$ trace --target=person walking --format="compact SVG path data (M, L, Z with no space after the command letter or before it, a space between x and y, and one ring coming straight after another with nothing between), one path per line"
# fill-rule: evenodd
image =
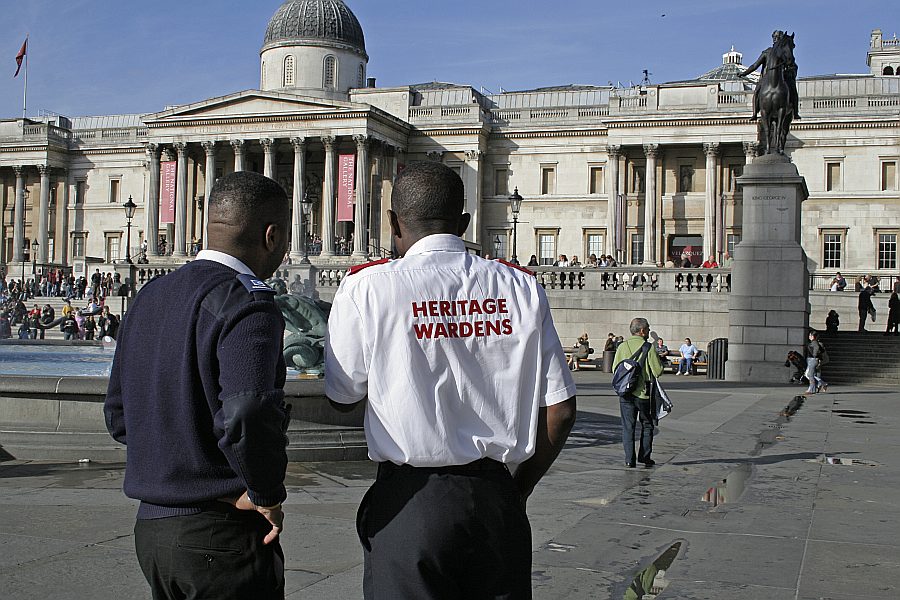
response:
M626 467L634 468L639 461L648 469L656 464L651 458L655 417L651 399L651 390L652 380L662 374L663 367L656 352L654 352L648 339L650 334L650 325L646 318L635 318L631 321L629 329L632 336L626 340L617 348L613 366L613 373L620 363L646 348L645 358L642 358L644 367L639 376L638 385L632 393L619 397L622 426L622 436ZM637 456L635 456L635 445L634 441L636 421L640 424L640 442Z
M865 326L866 319L870 314L874 323L875 317L875 309L871 299L874 292L870 286L866 286L859 292L858 303L858 310L859 320L858 331L862 332L866 331Z
M887 327L884 335L886 336L891 334L892 331L895 336L900 334L900 298L898 298L898 294L895 290L891 295L888 304L889 313L887 319Z
M290 201L279 184L253 172L236 172L217 179L207 204L209 249L172 273L147 283L131 304L120 329L104 409L108 429L113 438L127 446L124 493L140 501L134 530L137 559L155 598L278 599L284 598L284 556L278 540L284 519L287 428L290 409L284 402L285 363L282 354L284 319L274 300L274 291L262 281L274 273L290 244ZM161 306L179 306L167 316L167 327L159 327Z
M543 290L531 272L503 261L488 261L468 253L462 237L471 219L464 212L464 188L458 173L439 163L413 162L396 178L388 217L399 260L384 260L352 268L335 295L326 342L325 394L335 406L346 410L366 398L366 434L370 459L379 463L377 477L358 508L357 529L364 553L364 598L409 599L530 598L532 542L525 506L529 495L562 449L575 418L575 389Z
M809 341L805 348L805 351L807 363L806 376L809 382L808 390L805 395L810 395L822 391L827 391L828 385L821 377L821 368L827 361L827 354L824 346L818 339L818 333L814 331L810 331L808 338Z

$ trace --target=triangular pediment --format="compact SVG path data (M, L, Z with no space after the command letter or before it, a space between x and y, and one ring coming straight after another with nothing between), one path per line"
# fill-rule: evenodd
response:
M144 123L176 123L186 120L213 120L259 116L272 116L315 113L353 112L370 109L368 105L345 102L286 93L249 90L221 97L214 98L191 104L178 106L159 113L147 115L144 119Z

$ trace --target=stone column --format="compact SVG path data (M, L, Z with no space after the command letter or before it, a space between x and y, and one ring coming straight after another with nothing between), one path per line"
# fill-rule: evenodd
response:
M183 142L178 142L173 145L177 153L177 169L176 200L174 244L172 255L178 257L187 257L186 247L187 205L187 144Z
M465 151L466 162L468 167L465 179L465 211L471 215L471 221L468 229L464 235L465 239L477 244L481 243L482 236L481 227L481 203L482 195L481 172L480 166L485 153L480 150Z
M300 137L291 138L294 154L293 191L292 214L292 237L290 257L293 261L301 261L305 255L304 251L306 242L305 238L307 233L303 225L304 216L302 204L305 194L305 168L306 138Z
M657 159L659 152L659 144L645 144L643 147L646 158L645 175L645 205L644 228L644 248L643 265L656 265L657 261L656 251L658 247L657 238L658 233L657 212L657 180L656 175Z
M49 217L50 185L50 180L51 166L44 164L37 167L40 174L40 199L37 238L39 244L37 262L42 263L48 263Z
M25 213L25 190L26 178L25 171L26 167L22 166L13 166L16 177L16 192L14 216L14 228L13 253L12 262L21 262L24 258L24 247L25 225L24 221Z
M230 141L234 151L234 171L239 172L244 170L244 140L240 139L235 139Z
M616 247L615 243L617 216L616 210L617 198L619 191L619 160L621 147L617 145L609 145L607 148L608 157L606 179L606 183L608 199L607 214L607 239L606 246L608 255L616 256Z
M262 138L260 141L264 151L264 175L271 179L275 179L275 140L271 138Z
M807 338L809 322L809 276L806 256L801 246L801 204L808 196L808 190L804 179L787 157L780 155L766 155L755 160L736 181L741 188L744 201L742 239L735 254L732 272L732 289L728 298L729 318L729 345L725 373L727 381L739 381L780 383L784 381L784 358L788 351L803 347Z
M62 264L68 264L67 258L68 236L68 217L69 195L70 184L69 181L69 172L66 168L62 169L61 180L63 184L62 194L62 198L57 200L57 216L56 241L54 245L55 262Z
M368 235L366 219L368 211L370 172L369 157L369 137L365 135L357 135L353 137L357 147L356 172L356 204L354 214L354 233L353 258L364 259L368 256Z
M148 242L148 254L155 257L158 252L159 226L160 176L160 156L158 144L151 143L146 146L146 150L149 160L149 186L145 209L145 237Z
M754 159L758 156L759 146L759 142L743 142L743 149L745 156L745 161L748 165L752 163Z
M709 256L715 253L716 241L716 216L717 160L720 147L718 143L704 143L703 147L706 158L706 183L704 221L703 250L703 261L707 260Z
M202 216L202 225L201 234L203 247L206 248L208 244L208 212L209 202L215 181L216 161L215 147L216 145L215 141L207 141L200 143L205 153L205 195Z
M322 198L322 247L321 256L326 258L335 256L334 247L334 232L335 224L334 220L335 200L335 148L336 138L332 136L326 136L322 138L325 149L325 167L324 188Z

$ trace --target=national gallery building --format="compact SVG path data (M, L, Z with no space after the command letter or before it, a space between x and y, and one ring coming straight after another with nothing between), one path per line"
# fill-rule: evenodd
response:
M287 0L270 20L261 47L259 87L154 113L70 118L60 116L0 119L0 261L10 274L56 266L83 270L137 256L145 239L150 265L187 261L203 244L205 203L215 179L233 171L252 170L277 179L294 198L291 261L297 261L312 249L314 265L344 264L385 256L392 246L386 217L393 178L409 161L439 161L456 170L465 182L467 211L474 216L466 240L474 251L508 258L515 252L523 265L533 255L548 265L559 255L616 255L622 264L664 265L687 254L697 264L712 254L720 258L742 240L742 193L735 181L757 154L756 125L750 119L755 76L740 77L745 57L733 49L718 58L710 48L710 70L693 80L628 87L573 85L486 95L469 86L438 82L381 89L370 77L363 27L342 0ZM900 39L885 39L877 28L869 40L865 74L802 76L798 82L801 118L792 125L787 151L807 182L810 196L802 208L802 243L812 272L822 275L835 272L896 274L900 208ZM137 206L129 230L123 207L130 197ZM515 216L508 197L517 189L523 200Z

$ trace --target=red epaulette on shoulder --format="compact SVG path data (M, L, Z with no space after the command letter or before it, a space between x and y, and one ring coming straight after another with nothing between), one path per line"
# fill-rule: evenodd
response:
M535 273L521 266L507 261L502 259L495 259L500 263L512 268L519 270L532 276L535 276Z
M392 259L384 258L379 260L366 263L354 266L349 269L347 274L352 275L357 273L369 267L388 263Z

